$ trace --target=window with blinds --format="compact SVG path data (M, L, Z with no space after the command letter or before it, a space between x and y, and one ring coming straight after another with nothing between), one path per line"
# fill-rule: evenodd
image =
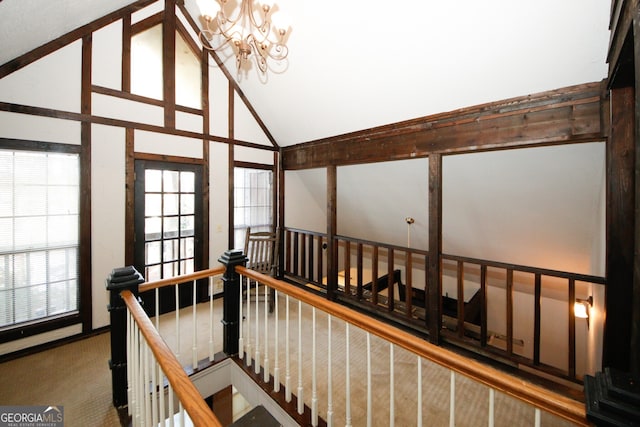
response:
M41 320L77 311L79 296L78 264L79 254L79 206L80 162L78 154L0 149L0 328L7 328L26 322Z
M273 171L269 169L263 169L239 167L234 167L234 241L236 247L242 247L245 239L245 231L247 227L251 227L252 232L263 231L271 231L273 227Z

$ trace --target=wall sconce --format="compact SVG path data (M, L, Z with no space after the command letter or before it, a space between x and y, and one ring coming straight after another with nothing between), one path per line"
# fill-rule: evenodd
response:
M576 299L574 303L574 314L576 318L582 318L586 319L587 323L587 328L589 328L589 324L590 310L593 304L593 297L591 296L587 299Z

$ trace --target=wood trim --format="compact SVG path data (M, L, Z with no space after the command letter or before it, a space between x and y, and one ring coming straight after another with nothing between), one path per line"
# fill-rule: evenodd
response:
M31 150L55 152L77 153L81 153L81 145L66 144L60 143L55 143L43 141L34 141L0 137L0 148L3 148L15 150Z
M13 341L40 334L70 326L76 325L83 322L80 312L75 312L70 314L64 314L57 317L53 317L46 319L42 319L27 323L13 326L13 327L0 331L0 343L4 343Z
M176 395L191 419L196 426L222 426L212 411L208 406L184 370L181 364L159 334L131 291L124 290L121 295L128 309L138 326L140 332L144 337L166 377Z
M131 26L131 34L135 35L145 31L157 25L163 24L164 18L164 10L157 13L137 22Z
M135 260L135 148L134 129L128 127L125 131L125 173L126 189L125 227L125 265L133 265Z
M610 30L610 38L606 61L609 65L609 69L608 73L609 79L616 74L616 69L620 66L621 60L624 60L625 52L625 42L628 36L632 31L633 20L638 6L638 0L618 0L612 3L611 15L609 28Z
M131 16L130 14L123 17L122 22L122 45L121 82L121 88L123 92L128 93L131 91L131 39L132 35ZM96 86L92 86L92 90L96 92Z
M209 252L210 242L210 170L211 166L210 157L210 141L204 137L202 141L203 158L202 195L203 195L202 214L203 215L202 232L203 240L201 245L202 249L202 258L203 268L208 268L209 264L210 250ZM201 62L201 98L203 126L203 134L210 134L209 86L209 81L208 64L209 56L201 52L199 55Z
M92 313L93 309L92 298L92 217L91 203L92 189L91 171L92 161L92 146L91 123L82 122L81 127L81 137L80 168L81 172L80 191L80 252L79 256L80 302L80 311L83 327L83 334L92 330ZM92 34L83 37L82 44L81 96L81 114L91 114L92 109L91 98L92 54Z
M254 169L266 170L270 170L275 172L276 166L275 168L275 163L274 165L259 163L240 161L235 161L234 159L233 165L234 169L236 167ZM277 156L277 153L274 154Z
M328 246L327 259L327 270L328 274L327 281L327 299L333 301L335 298L337 285L338 259L338 243L336 239L337 231L337 170L336 166L331 165L327 167L327 187L326 191L327 203L326 217L327 225L327 242ZM376 263L374 260L373 265L375 271ZM378 277L374 270L373 277ZM376 296L375 289L374 291L374 299Z
M426 288L427 288L428 307L426 319L430 342L436 344L440 343L440 335L442 327L442 309L441 305L442 285L442 195L442 183L443 179L442 166L442 156L439 154L434 154L429 157L428 185L429 191L429 205L428 209L429 227L428 237L429 241L429 245Z
M175 0L165 0L165 4L163 24L163 88L164 110L164 126L172 129L176 127L176 96L175 91L176 87L175 76L176 78L175 62L176 56L175 52L176 46L176 21Z
M195 158L178 156L149 153L135 152L134 157L135 160L140 160L155 161L177 163L186 164L203 165L203 159L199 158Z
M536 146L596 141L603 141L606 137L601 125L602 82L595 82L476 106L342 135L283 148L283 167L287 170L323 167L329 164L344 165L425 157L433 153L452 154Z
M124 120L83 114L46 108L9 103L0 101L0 111L4 111L23 114L31 115L98 124L117 127L128 128L170 135L187 137L197 139L206 139L213 141L247 147L260 149L270 151L277 151L276 148L249 142L195 132L176 129L171 129L159 126Z
M162 107L164 106L164 102L160 100L117 90L97 85L93 85L91 90L95 93L106 95L128 100L152 105ZM176 105L176 111L202 116L204 110L191 107Z
M640 248L640 210L640 91L640 9L636 8L636 13L634 19L634 33L636 36L634 39L634 58L639 58L634 60L634 76L635 98L634 102L635 132L634 140L635 152L635 188L634 192L635 200L635 225L634 236L635 248ZM636 249L633 260L634 272L631 328L630 357L631 373L640 377L640 252Z
M406 350L465 376L496 390L516 398L578 425L588 426L584 404L539 386L511 376L494 368L430 343L406 331L394 327L369 315L358 312L340 304L336 304L306 290L240 266L235 266L236 270L239 274L266 285L282 293L290 296L377 336Z
M234 163L235 159L235 155L234 144L229 144L228 157L228 226L228 248L235 248L235 217L234 213L235 203ZM233 89L234 86L232 80L229 80L227 93L228 97L228 133L230 140L234 140L235 130L234 124L235 122L235 95Z
M90 23L76 29L56 39L18 57L0 66L0 79L26 66L51 53L93 32L153 3L158 0L140 0L130 5L126 6Z
M633 298L634 234L629 230L635 230L636 225L635 198L636 153L635 116L635 95L633 87L611 90L611 134L606 149L606 175L607 179L606 222L607 235L606 248L606 266L607 282L605 300L606 321L604 326L603 353L603 366L608 366L629 371L631 334L630 329L632 315L631 310L631 302Z

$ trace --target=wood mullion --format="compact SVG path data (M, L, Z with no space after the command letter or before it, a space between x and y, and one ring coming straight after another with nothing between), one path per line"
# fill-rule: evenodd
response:
M123 17L122 22L122 43L121 47L122 51L121 76L121 91L128 93L131 91L131 39L132 35L131 16L130 14Z

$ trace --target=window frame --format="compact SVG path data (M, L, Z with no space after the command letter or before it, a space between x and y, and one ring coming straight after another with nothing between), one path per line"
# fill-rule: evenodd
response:
M86 187L85 178L86 173L81 145L54 143L38 141L22 140L7 138L0 138L0 149L55 153L77 154L79 161L79 200L78 235L78 282L77 311L65 313L4 326L0 330L0 344L2 344L24 338L79 324L83 324L83 332L86 328L85 319L91 317L92 307L86 303L87 292L90 297L91 285L91 280L84 280L86 276L85 266L91 264L91 251L85 247L90 245L90 239L86 239L83 235L83 224L86 220L86 204L83 200L83 195Z
M271 202L271 213L272 221L270 229L272 232L277 229L277 179L276 166L271 164L256 163L239 161L234 161L231 173L233 180L233 185L230 186L230 198L231 202L229 208L229 221L230 247L243 247L244 243L244 240L240 242L235 241L236 229L236 220L235 216L236 202L235 192L236 194L236 185L235 174L236 168L251 169L271 171L272 175L271 192L270 198Z

